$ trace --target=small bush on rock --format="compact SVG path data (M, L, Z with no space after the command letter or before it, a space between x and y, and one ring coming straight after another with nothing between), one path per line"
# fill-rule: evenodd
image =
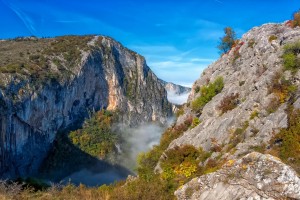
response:
M227 112L233 109L239 104L239 100L238 99L239 95L238 93L234 94L233 93L229 95L224 97L219 106L218 107L219 110L221 110L222 114Z
M204 106L216 95L221 92L224 86L223 78L222 77L218 77L214 82L209 84L206 86L201 87L200 92L200 96L193 101L192 104L192 110L198 113L200 113Z
M300 60L298 56L300 52L300 41L297 42L292 44L288 44L284 46L284 52L282 57L283 59L284 64L284 68L287 70L291 70L292 72L296 72L296 70L298 70L300 66Z
M277 40L277 36L273 35L271 35L268 40L270 43L274 40Z

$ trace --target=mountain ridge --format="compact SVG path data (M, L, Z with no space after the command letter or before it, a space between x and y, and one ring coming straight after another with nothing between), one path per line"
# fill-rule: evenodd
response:
M143 57L124 47L119 43L110 38L102 36L65 36L49 39L24 38L13 40L1 41L0 46L2 58L0 75L1 81L1 114L0 119L2 137L0 142L1 156L0 174L4 177L28 176L36 172L51 146L57 132L81 123L90 113L103 109L111 110L117 112L119 117L119 122L131 126L136 126L143 123L152 121L164 124L172 114L171 106L167 100L167 93L156 76L147 65Z

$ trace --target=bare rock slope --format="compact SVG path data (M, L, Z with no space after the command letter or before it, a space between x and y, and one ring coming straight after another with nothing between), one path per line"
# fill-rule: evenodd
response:
M300 179L292 168L284 164L277 158L272 156L253 152L237 160L229 160L221 169L216 172L199 177L192 180L183 186L178 190L175 193L178 199L212 200L225 199L237 200L240 199L267 199L271 200L280 199L300 199Z
M300 39L300 27L292 28L284 24L267 24L252 29L244 35L230 51L208 67L194 84L187 104L184 109L185 113L177 119L177 124L182 124L187 117L199 118L199 124L185 132L178 138L172 141L167 149L171 149L177 146L192 145L197 148L201 148L212 153L209 159L220 160L235 160L233 166L224 165L222 169L214 173L202 176L194 179L175 192L179 199L283 199L287 198L300 199L299 192L300 184L298 176L289 166L285 165L272 156L255 153L249 153L257 150L267 152L280 147L283 143L282 139L273 141L274 136L284 129L289 128L292 117L288 115L300 108L300 74L299 70L284 70L283 55L287 44L296 44ZM217 94L197 112L193 108L194 102L202 96L201 88L213 83L218 77L222 77L224 84L222 91ZM291 163L296 163L296 159L291 157L284 160ZM295 164L294 169L299 171L299 166ZM160 172L160 164L155 168ZM296 52L296 57L299 58L299 52ZM198 163L203 166L206 163ZM230 108L225 106L231 104Z
M232 49L229 53L224 55L217 61L208 67L202 74L200 78L194 83L192 91L189 97L189 105L201 94L195 92L197 87L201 87L213 81L218 77L222 77L224 81L224 89L203 107L200 117L201 124L194 128L186 132L180 137L171 143L170 148L185 144L190 144L196 147L202 147L206 150L210 150L212 143L211 138L220 145L226 145L230 142L230 138L235 129L242 128L246 122L244 141L237 145L235 155L244 153L252 146L259 145L263 143L267 143L273 135L273 132L287 127L287 115L285 111L288 102L281 103L278 109L270 111L269 104L278 97L269 90L277 73L283 73L283 77L288 80L290 79L297 86L299 86L300 74L298 71L292 78L290 71L282 72L283 64L282 59L283 45L300 40L300 28L292 29L283 24L267 24L260 27L256 27L252 29L242 37L238 45ZM219 108L222 100L232 94L238 94L237 105L235 108L224 113ZM186 116L192 113L189 106L184 115L179 118L177 123L181 123ZM275 40L269 41L269 37L273 35L277 36ZM299 106L296 100L295 107ZM296 95L300 94L297 89Z

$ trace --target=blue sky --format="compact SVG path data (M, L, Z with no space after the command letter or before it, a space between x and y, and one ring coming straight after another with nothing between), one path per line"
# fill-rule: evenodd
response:
M0 38L11 38L19 36L28 36L33 35L41 37L48 37L71 34L98 34L111 36L124 45L146 57L149 66L162 79L185 85L190 85L199 77L202 70L219 57L217 46L223 34L223 28L227 26L233 27L239 37L253 27L270 22L282 22L291 18L292 14L300 8L300 0L190 0L145 0L141 1L125 0L85 0L64 0L0 0L0 28Z

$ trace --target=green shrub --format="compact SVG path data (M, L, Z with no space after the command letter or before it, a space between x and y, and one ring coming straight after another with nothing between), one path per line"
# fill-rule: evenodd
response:
M268 89L269 94L270 93L274 93L276 97L272 99L272 102L270 102L270 106L266 106L268 107L277 109L278 108L280 104L285 102L294 94L297 89L297 86L292 84L291 81L284 78L281 72L277 72L273 78L272 78L270 86Z
M145 153L141 153L138 157L138 166L137 170L140 177L148 181L152 180L155 175L154 173L154 169L159 160L159 159L162 154L168 147L171 142L175 139L181 136L184 131L188 130L192 123L192 117L188 117L182 124L178 125L172 127L167 129L162 135L159 145L155 145L149 152Z
M206 86L203 86L200 90L200 95L198 98L193 101L191 106L193 111L200 113L204 106L216 95L221 92L224 86L223 78L222 77L218 77L214 82Z
M196 118L193 118L192 126L191 127L193 128L199 125L201 122L199 118L195 117Z
M217 167L209 165L210 162L203 168L198 165L199 162L204 162L211 154L206 152L201 149L197 149L191 145L184 145L186 146L175 147L166 151L164 155L165 155L165 159L161 160L161 167L163 171L161 175L161 178L171 183L174 187L176 189L185 183L189 180L194 177L202 174L206 171L210 169Z
M277 36L273 35L271 35L268 40L270 43L274 40L277 40Z
M292 53L287 53L283 55L284 65L285 69L290 70L292 70L296 68L297 67L296 60L297 59L296 55L295 55Z
M290 165L299 173L300 173L300 110L298 109L295 110L293 106L289 106L287 110L288 118L288 128L282 129L280 131L273 139L271 143L273 143L272 149L271 153L276 155L274 156L279 156L283 161Z
M77 146L82 150L87 153L93 156L101 158L105 158L110 153L114 151L115 145L117 141L117 137L116 133L112 132L111 128L113 120L113 115L111 112L103 110L96 113L89 119L85 121L83 128L72 132L68 135L73 144Z
M176 117L178 117L184 114L184 107L180 107L176 112Z
M284 52L282 57L283 59L284 68L287 70L290 70L294 72L299 69L300 65L300 60L297 56L299 55L300 51L300 41L297 42L292 44L288 44L284 46Z
M258 117L259 113L257 110L255 110L251 113L250 118L250 120L255 119L253 118Z

